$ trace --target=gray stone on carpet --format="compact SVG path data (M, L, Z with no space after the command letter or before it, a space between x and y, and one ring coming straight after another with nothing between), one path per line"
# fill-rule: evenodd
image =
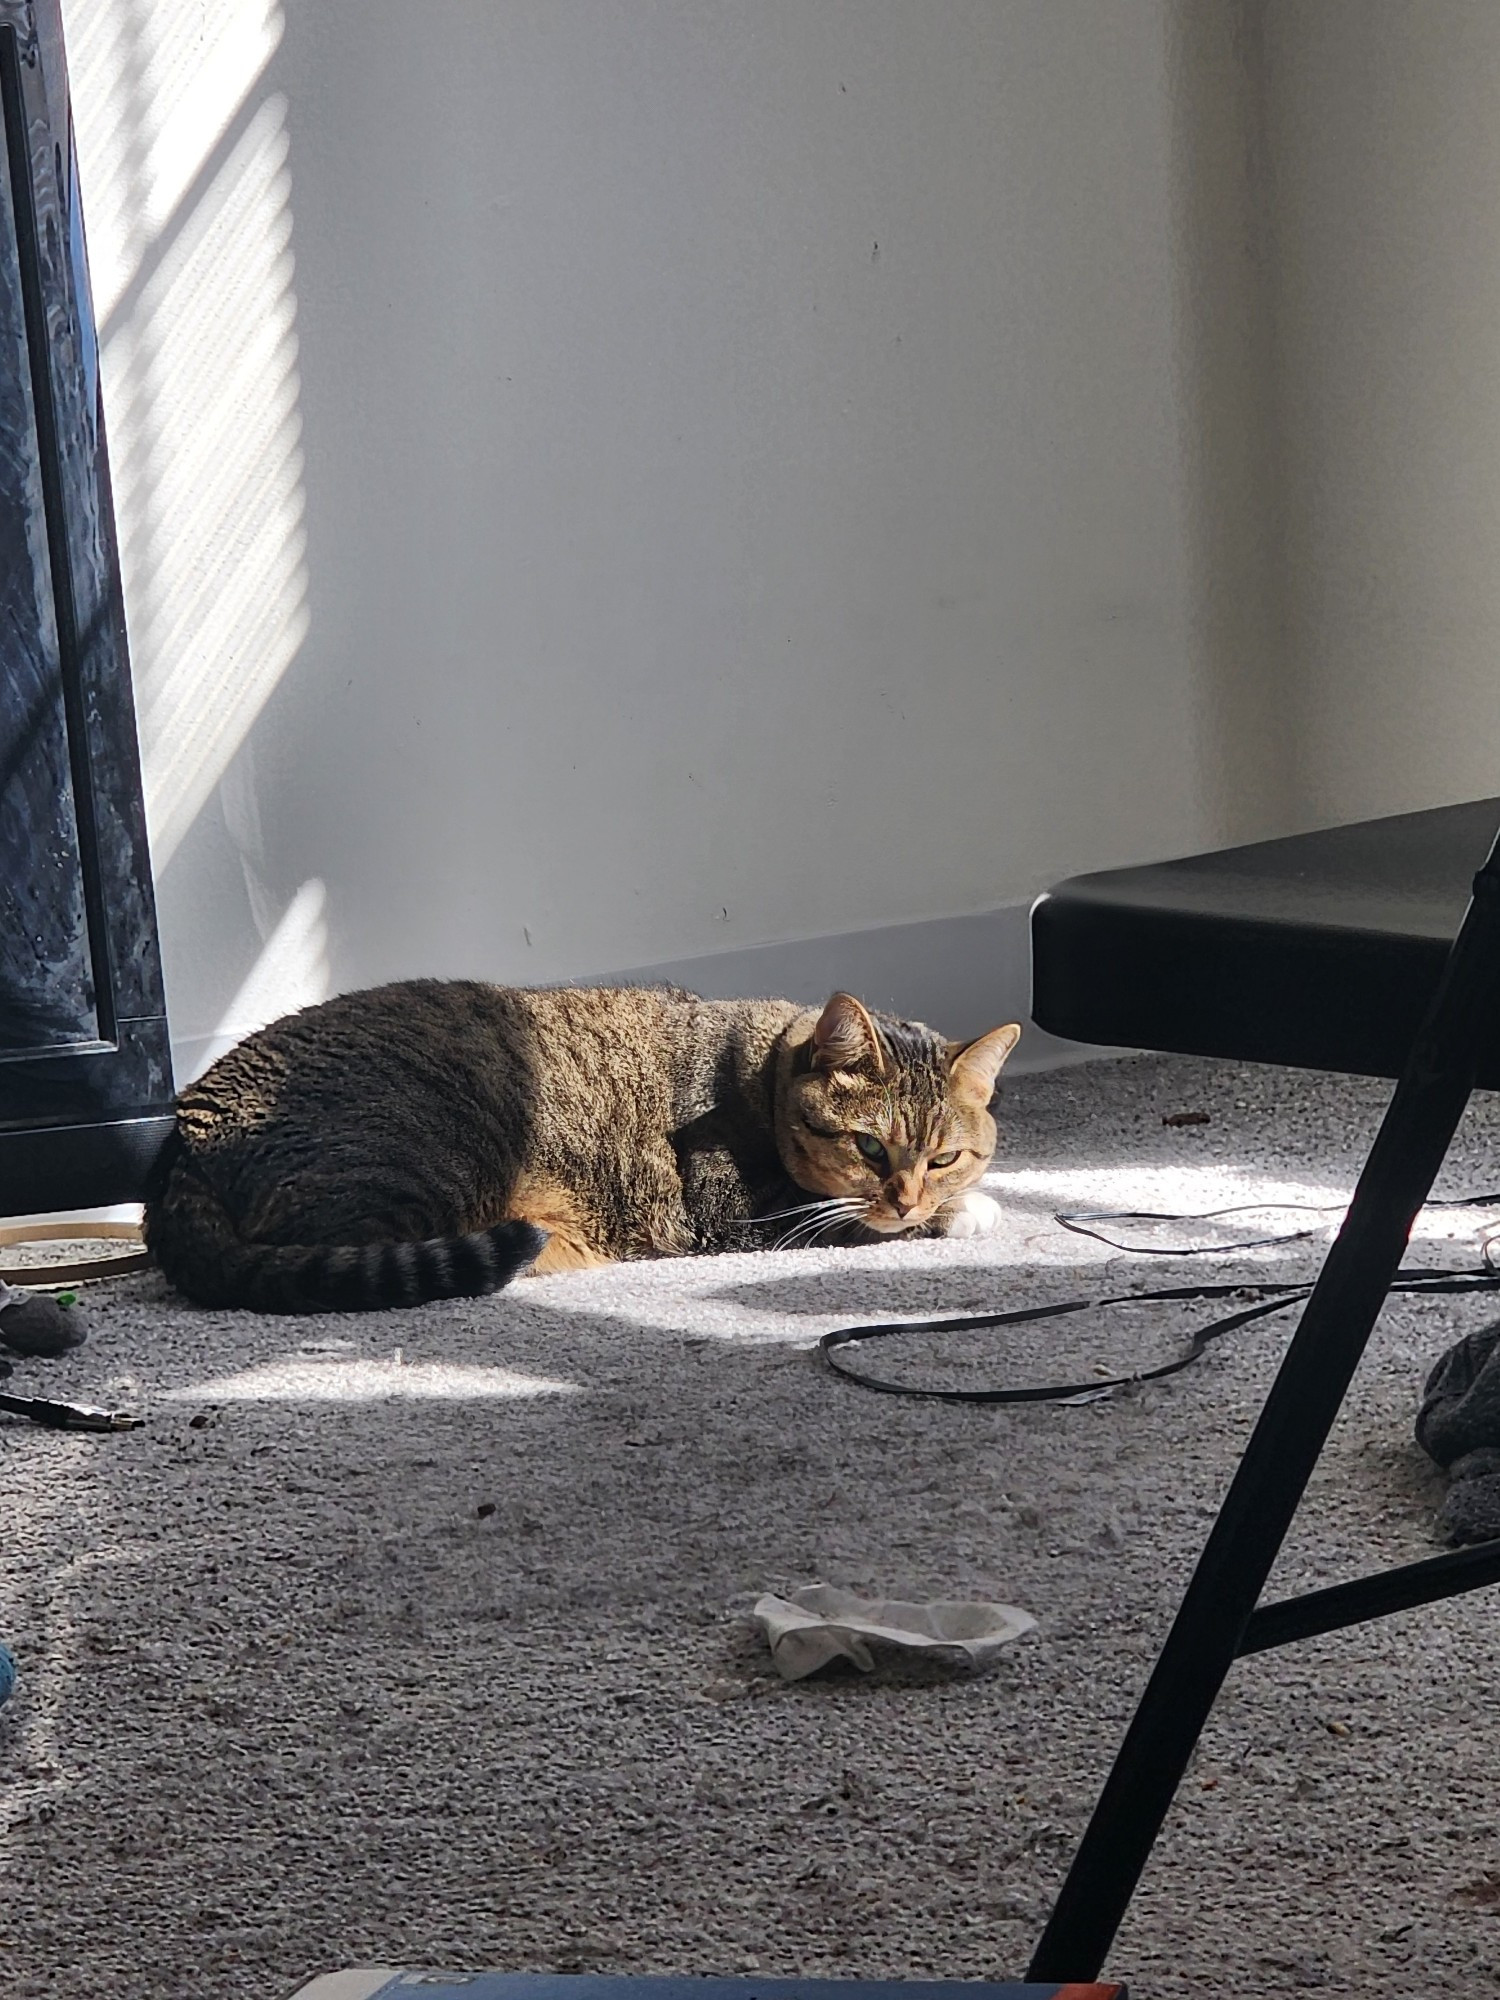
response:
M8 2000L268 2000L335 1963L419 1961L523 1969L1019 1977L1289 1333L1287 1318L1253 1325L1168 1382L1080 1407L967 1408L875 1396L831 1377L809 1350L818 1332L849 1320L1003 1307L1128 1286L1311 1275L1319 1243L1196 1261L1116 1256L1054 1224L1055 1207L1206 1209L1237 1200L1337 1201L1351 1185L1388 1093L1382 1084L1144 1057L1018 1078L1005 1090L998 1239L645 1265L527 1282L494 1299L366 1317L278 1320L189 1309L151 1278L121 1279L89 1295L90 1343L60 1360L17 1362L17 1390L139 1405L148 1428L102 1439L5 1424L0 1626L23 1676L0 1720L0 1960ZM1488 1713L1496 1663L1492 1597L1485 1592L1243 1663L1232 1676L1111 1961L1139 2000L1228 1992L1491 1992L1500 1831ZM1486 1319L1483 1300L1390 1305L1273 1583L1275 1595L1431 1553L1442 1480L1411 1439L1421 1382L1441 1350ZM1041 1620L982 1678L848 1677L782 1685L745 1620L756 1595L822 1579L889 1595L999 1597ZM903 1359L969 1380L1048 1376L1169 1348L1178 1324L1138 1311L1106 1329L1068 1319ZM1494 1101L1475 1103L1443 1180L1453 1194L1500 1186ZM1416 1259L1472 1263L1477 1218L1456 1210L1430 1217ZM1208 1125L1163 1126L1181 1110L1207 1111Z

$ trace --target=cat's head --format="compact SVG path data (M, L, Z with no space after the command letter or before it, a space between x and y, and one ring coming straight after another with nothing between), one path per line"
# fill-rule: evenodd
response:
M1021 1036L1018 1024L1005 1025L969 1043L950 1043L925 1026L873 1013L848 994L836 993L815 1019L809 1014L794 1032L795 1046L778 1103L777 1136L782 1161L794 1183L811 1193L844 1203L843 1219L887 1235L923 1227L938 1210L976 1184L990 1164L997 1132L988 1108L998 1072Z

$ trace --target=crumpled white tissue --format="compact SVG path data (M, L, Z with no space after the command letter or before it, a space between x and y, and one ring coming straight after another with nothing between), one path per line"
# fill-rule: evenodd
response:
M785 1681L803 1678L837 1659L846 1659L862 1671L872 1671L881 1653L912 1652L955 1666L974 1668L986 1663L999 1649L1035 1626L1037 1620L1019 1607L975 1601L937 1600L922 1602L866 1598L836 1586L813 1583L786 1597L766 1593L755 1604L751 1615L766 1636L776 1668Z

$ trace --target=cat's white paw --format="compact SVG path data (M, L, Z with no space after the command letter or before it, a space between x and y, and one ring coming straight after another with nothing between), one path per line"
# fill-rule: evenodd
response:
M1002 1212L999 1203L983 1192L970 1190L945 1210L946 1223L945 1234L951 1238L968 1238L992 1234L999 1228Z

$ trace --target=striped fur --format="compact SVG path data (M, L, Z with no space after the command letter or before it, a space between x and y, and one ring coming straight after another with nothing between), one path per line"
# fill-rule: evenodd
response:
M177 1152L180 1142L173 1136L166 1184L171 1196L147 1207L146 1241L158 1265L176 1288L205 1306L240 1306L264 1313L354 1312L486 1294L502 1288L544 1250L547 1232L524 1220L508 1220L458 1236L290 1246L245 1240L212 1189Z

